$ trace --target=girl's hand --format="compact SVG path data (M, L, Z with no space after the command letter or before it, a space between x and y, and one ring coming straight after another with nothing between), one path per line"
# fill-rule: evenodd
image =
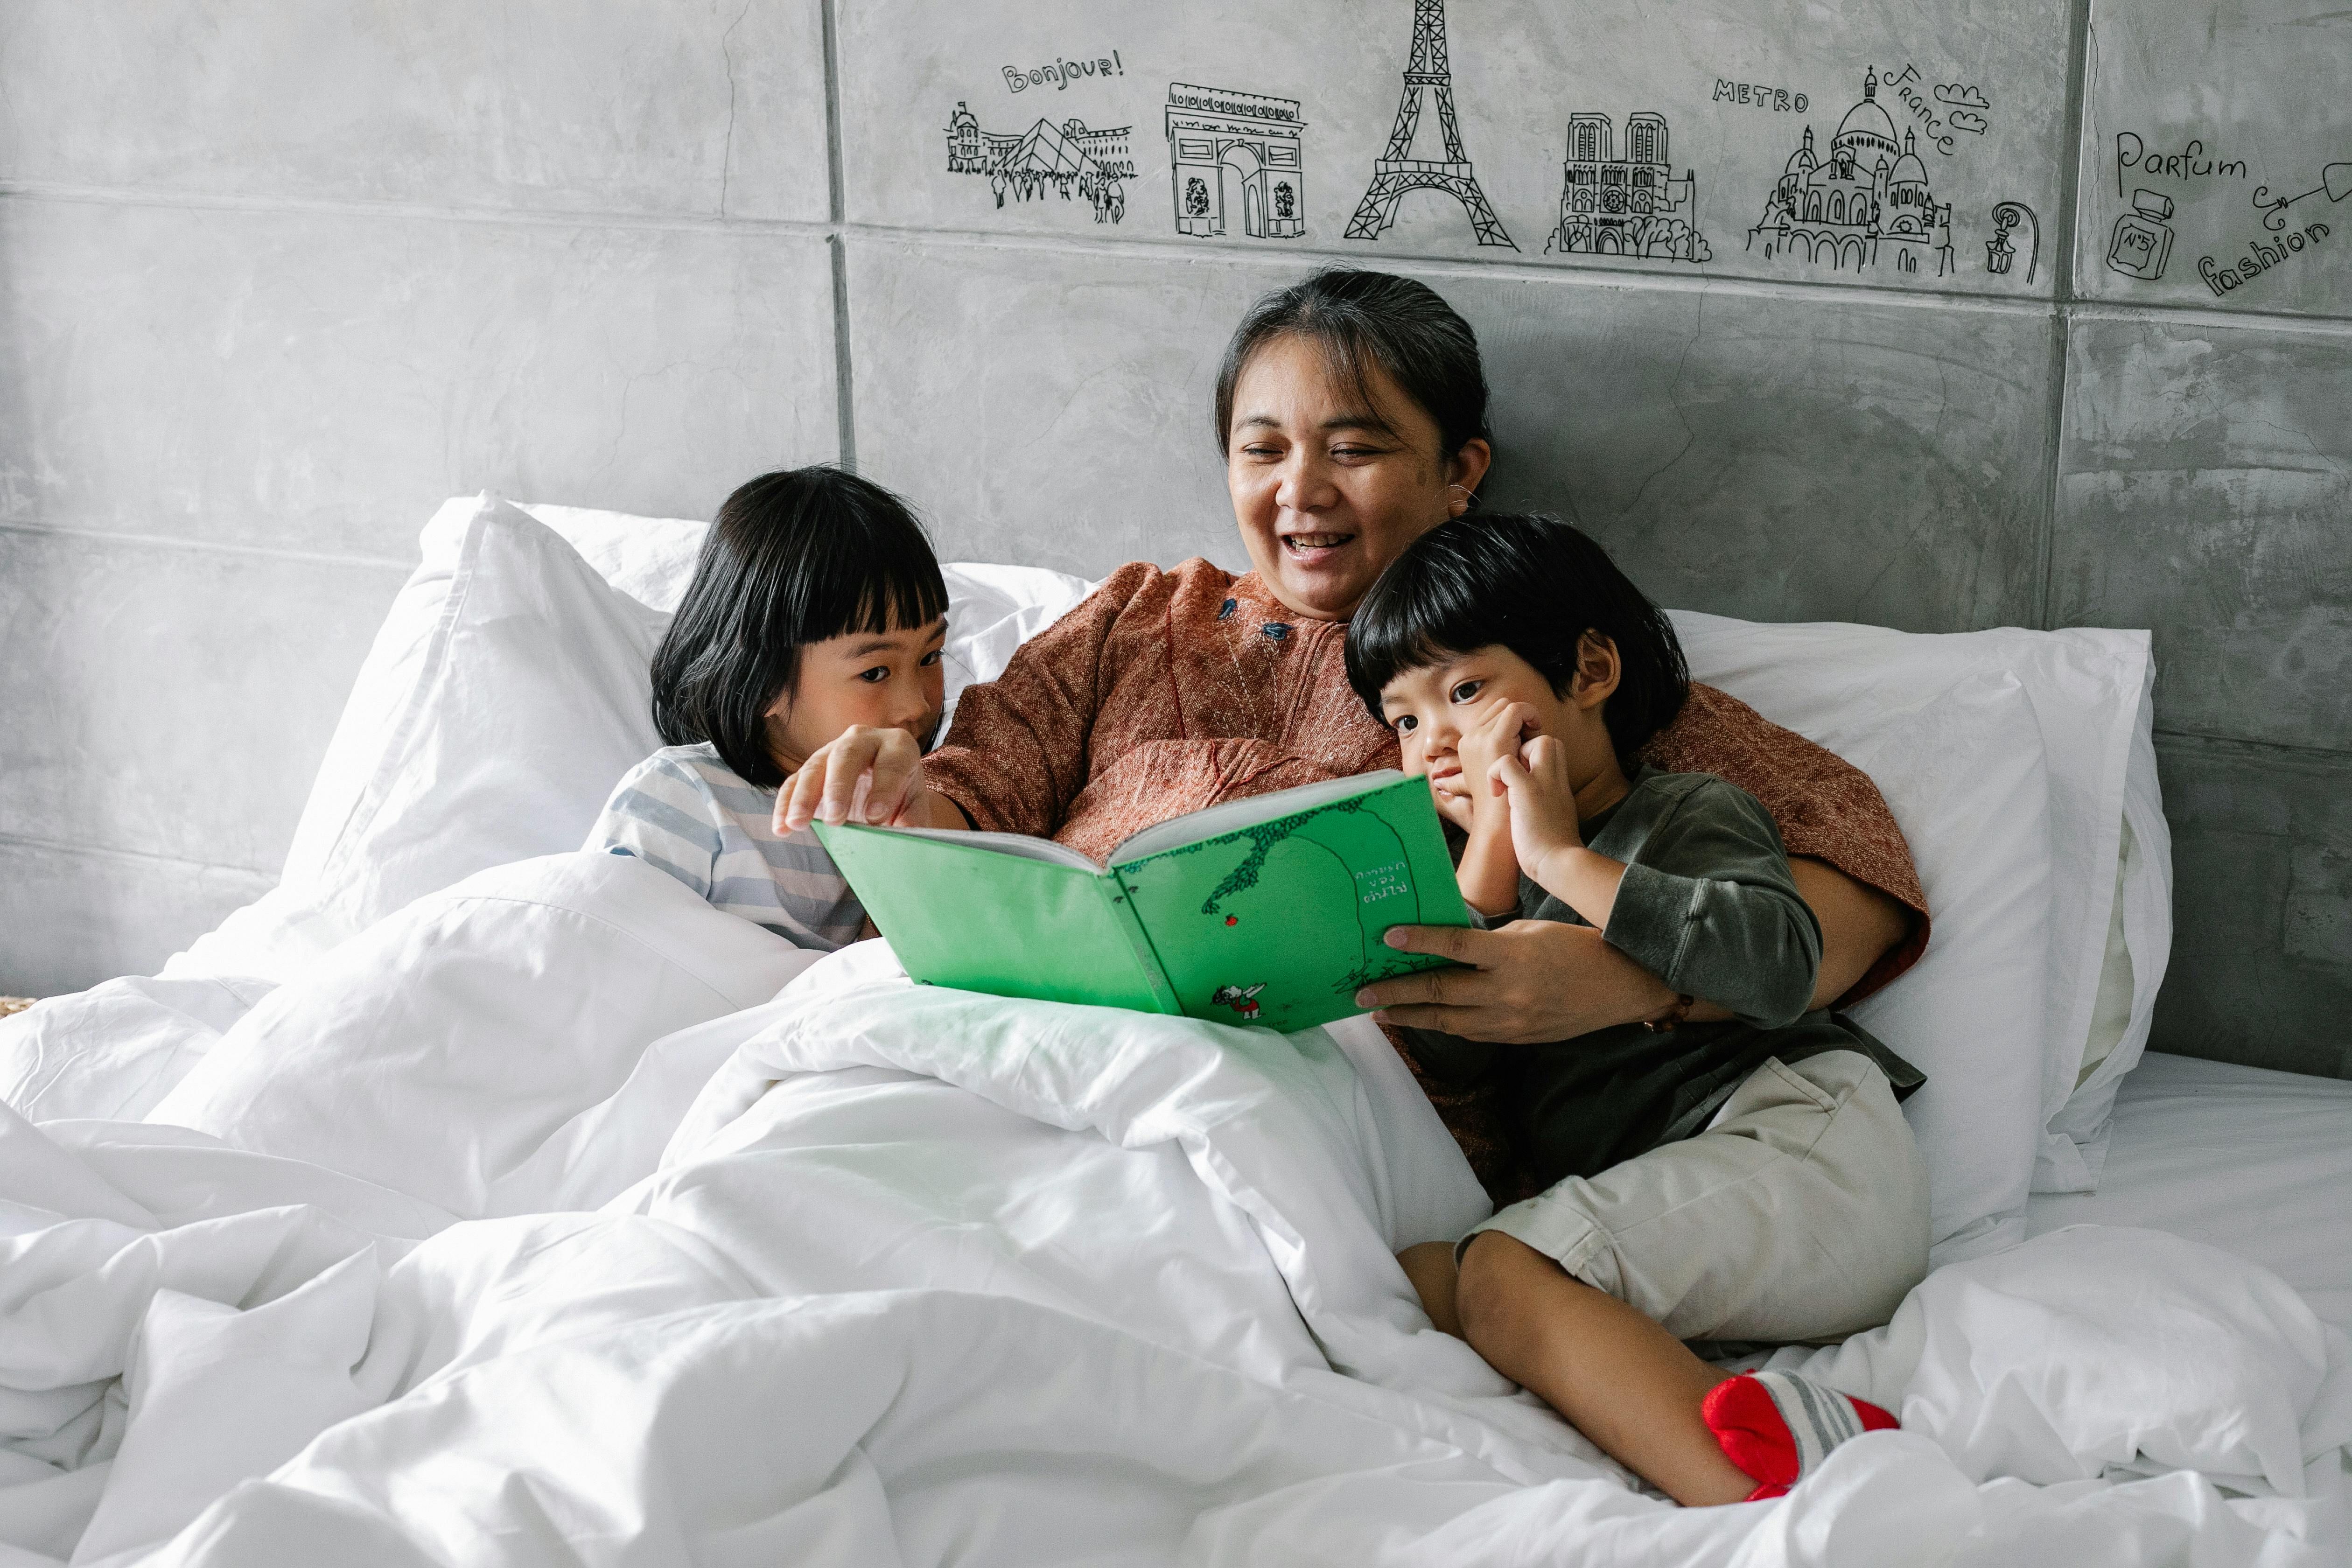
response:
M773 816L773 829L781 835L803 829L817 818L835 825L850 822L877 826L964 826L961 811L924 787L919 743L902 729L855 726L817 750L780 787Z

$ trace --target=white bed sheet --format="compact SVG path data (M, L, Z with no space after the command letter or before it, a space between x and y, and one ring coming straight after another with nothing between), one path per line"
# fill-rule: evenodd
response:
M2324 1321L2352 1330L2352 1082L2152 1053L2124 1080L2115 1104L2113 1138L2097 1194L2035 1195L2029 1207L2030 1235L2083 1223L2156 1228L2215 1247L2266 1267L2297 1289Z

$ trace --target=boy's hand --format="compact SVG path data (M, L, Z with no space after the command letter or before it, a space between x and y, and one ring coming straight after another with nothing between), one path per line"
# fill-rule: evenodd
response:
M1517 909L1520 857L1515 847L1510 807L1492 773L1499 758L1517 752L1523 735L1538 721L1534 708L1523 703L1497 703L1465 727L1456 746L1467 805L1467 821L1456 819L1470 837L1456 875L1465 900L1483 915L1496 916Z
M1487 767L1488 791L1503 797L1520 865L1529 876L1540 879L1539 864L1557 851L1583 847L1573 785L1569 776L1567 752L1557 739L1538 735L1513 752L1497 756Z
M1555 739L1539 736L1525 743L1518 754L1500 757L1491 765L1492 786L1504 793L1518 866L1528 877L1600 930L1606 930L1625 865L1585 847L1565 749Z

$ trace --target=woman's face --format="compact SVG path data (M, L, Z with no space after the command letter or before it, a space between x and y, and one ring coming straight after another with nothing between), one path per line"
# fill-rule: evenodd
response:
M1263 343L1236 378L1228 442L1228 483L1237 521L1254 566L1275 596L1300 617L1345 620L1384 569L1418 536L1465 510L1492 458L1487 442L1475 439L1452 458L1441 457L1437 424L1377 364L1367 365L1369 398L1330 375L1318 343L1289 332Z

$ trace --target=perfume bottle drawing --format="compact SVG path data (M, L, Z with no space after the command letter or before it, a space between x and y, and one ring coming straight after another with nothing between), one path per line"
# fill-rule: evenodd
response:
M2174 207L2169 196L2144 188L2136 191L2133 199L2134 211L2120 217L2115 226L2105 261L2109 268L2124 275L2149 280L2160 279L2175 236L2167 222L2173 215Z

